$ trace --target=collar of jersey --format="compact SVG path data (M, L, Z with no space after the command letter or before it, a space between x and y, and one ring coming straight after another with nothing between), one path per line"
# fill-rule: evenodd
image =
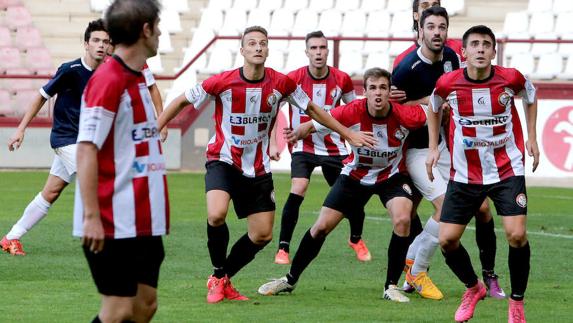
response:
M425 63L429 65L433 65L434 63L429 59L423 55L422 50L422 46L419 46L417 50L417 54L420 59ZM442 53L439 61L442 61L443 59L443 54L444 50L442 48Z
M94 70L85 62L83 55L80 59L81 59L81 63L84 68L91 72L92 71Z
M330 71L330 67L329 66L325 66L327 67L327 72L325 76L321 78L318 78L314 77L310 71L310 69L308 65L306 69L308 74L313 80L319 81L327 79L329 76Z
M368 103L367 99L365 99L364 104L366 114L372 119L379 120L385 119L386 118L392 113L393 107L392 103L391 102L387 102L389 103L389 108L388 113L384 116L379 117L371 115L368 110Z
M251 80L246 78L243 72L243 67L239 67L240 77L245 81L249 83L258 83L262 82L265 78L266 74L266 69L265 67L264 73L262 78L258 80Z
M468 81L472 83L475 83L480 84L485 83L492 79L495 73L495 67L493 64L491 67L491 72L489 76L485 79L481 80L475 80L470 78L467 72L467 67L463 69L464 78Z
M126 64L125 63L120 57L114 54L112 57L114 59L122 65L125 69L134 74L139 76L140 74L141 76L141 72L137 71L136 71L132 69Z

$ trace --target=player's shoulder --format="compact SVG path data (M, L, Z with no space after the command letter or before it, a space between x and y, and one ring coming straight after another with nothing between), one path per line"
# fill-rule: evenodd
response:
M308 66L302 66L287 73L286 75L290 78L294 80L296 80L304 76L307 72L307 70Z
M439 83L443 85L446 84L450 84L460 79L464 79L464 73L465 69L458 69L451 72L443 74L438 80L438 84Z
M78 69L81 68L83 69L84 68L81 58L78 58L73 60L62 63L58 69L61 72L65 72Z
M453 58L457 59L458 55L455 49L452 48L447 45L445 46L444 47L444 52L443 54L445 58L449 59Z
M402 62L404 58L412 52L415 52L418 47L419 46L415 43L413 43L413 44L397 56L396 57L394 61L393 66L395 68Z
M343 78L350 77L349 74L341 70L336 67L330 66L328 66L329 69L329 73L335 77L339 78Z
M507 80L508 81L514 80L514 79L519 77L523 77L523 74L518 70L514 68L495 65L491 67L495 70L494 71L495 75L497 75Z

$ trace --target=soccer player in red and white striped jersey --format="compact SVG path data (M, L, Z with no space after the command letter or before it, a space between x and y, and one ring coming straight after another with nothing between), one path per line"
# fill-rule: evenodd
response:
M327 236L345 216L355 216L355 209L362 209L372 195L377 194L388 211L393 223L393 233L388 250L388 262L384 298L398 302L409 302L408 298L402 294L396 285L401 275L409 243L410 217L413 205L412 183L406 172L404 151L407 136L410 131L422 127L427 120L422 106L406 107L388 101L390 90L390 73L379 68L371 68L364 73L365 99L355 100L349 104L330 110L330 114L345 126L356 131L373 132L378 142L373 148L358 147L351 144L352 152L344 162L344 168L325 200L319 216L315 223L305 234L295 255L289 273L284 277L270 282L261 286L258 291L261 295L272 295L293 290L302 273L318 254ZM323 132L324 127L313 122L305 123L293 131L286 129L285 134L290 142L306 137L312 131Z
M291 168L291 190L282 212L279 245L275 260L277 264L290 264L289 254L291 241L299 215L299 211L310 182L311 174L316 167L321 167L324 176L328 184L332 186L338 177L343 166L342 162L349 154L345 143L338 133L323 133L315 132L306 138L302 139L295 145L288 145L292 155ZM322 31L315 31L306 35L305 39L306 47L305 51L310 63L293 71L288 74L316 104L327 111L340 105L341 100L345 103L349 103L356 98L353 84L349 75L336 68L327 65L327 58L329 53L328 42ZM349 245L355 250L358 261L371 261L371 255L364 242L361 238L363 228L364 216L363 210L359 210L360 214L350 217L350 234ZM312 119L302 110L291 105L289 111L290 127L295 128ZM271 157L279 158L278 153L273 157L273 148L271 144Z
M157 289L160 267L164 257L162 238L169 230L169 208L164 159L152 100L144 76L141 72L147 58L157 54L160 31L158 27L160 4L155 0L115 0L105 13L105 22L110 36L116 45L115 55L92 76L84 91L77 144L77 162L79 187L76 191L74 219L74 235L82 238L85 255L95 282L102 299L100 311L93 322L149 322L157 309Z
M372 145L375 141L371 135L352 131L343 126L322 109L310 101L309 97L287 76L264 66L268 53L268 41L266 29L258 26L245 28L241 42L240 54L245 58L243 67L216 75L191 88L171 102L159 119L160 129L187 105L192 104L196 109L213 100L215 104L214 116L216 133L210 141L207 150L207 172L205 177L208 215L207 235L209 251L214 270L207 283L208 290L207 301L216 304L224 299L237 300L248 300L231 285L230 279L242 268L254 259L255 255L271 240L275 206L269 151L269 133L275 121L280 102L285 99L330 128L340 133L342 137L359 146ZM228 256L229 231L225 221L231 199L238 218L248 218L248 231L234 244Z
M511 293L509 303L509 322L525 322L523 301L528 279L530 263L530 249L526 233L527 200L524 173L525 150L533 159L533 171L538 166L539 151L536 139L536 128L537 102L533 85L518 70L491 65L495 54L495 36L489 27L481 25L472 27L463 34L463 52L467 59L467 67L442 76L438 81L430 100L431 113L428 118L429 130L429 152L426 164L429 178L433 180L432 169L439 159L438 140L440 107L447 101L451 107L450 120L451 173L440 220L439 241L447 263L454 273L467 287L460 306L454 315L457 322L471 319L477 302L487 294L483 283L478 281L465 248L461 245L460 240L466 226L477 210L482 200L487 196L492 199L502 220L509 246L508 262L511 280ZM520 121L513 101L516 95L521 96L524 104L528 136L525 145Z

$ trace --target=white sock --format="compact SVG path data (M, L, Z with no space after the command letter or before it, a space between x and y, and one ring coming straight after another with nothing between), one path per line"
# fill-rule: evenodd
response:
M423 231L419 234L418 234L410 245L408 249L406 259L410 259L414 260L418 251L421 240L422 240L424 231Z
M427 222L422 233L420 235L424 235L424 238L418 249L415 259L414 265L412 267L411 272L414 276L422 272L426 272L428 268L432 258L439 244L438 236L439 230L439 224L433 218L429 218Z
M38 222L46 216L51 205L51 204L44 199L40 192L28 205L24 211L22 216L6 236L7 240L19 239L35 226Z

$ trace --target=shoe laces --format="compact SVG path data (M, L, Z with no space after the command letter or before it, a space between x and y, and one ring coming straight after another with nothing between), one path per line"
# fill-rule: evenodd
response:
M23 248L19 240L11 240L10 243L9 247L12 252L15 253L21 253L23 252Z
M515 322L522 322L524 314L521 309L517 304L513 304L515 305L511 306L511 313L512 321Z
M366 252L366 248L367 249L365 244L363 240L362 239L360 240L355 244L356 246L356 248L359 252L364 253Z
M208 284L208 293L210 294L215 293L216 289L222 282L223 284L223 278L219 278L213 277L209 279Z
M464 293L462 297L462 302L460 306L464 311L468 309L471 305L474 294L473 287L468 289Z

